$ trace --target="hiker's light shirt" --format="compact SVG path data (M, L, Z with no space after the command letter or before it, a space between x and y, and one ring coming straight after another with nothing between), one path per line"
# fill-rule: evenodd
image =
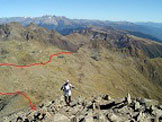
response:
M66 96L71 96L71 88L74 87L70 84L64 84L63 89L65 97Z

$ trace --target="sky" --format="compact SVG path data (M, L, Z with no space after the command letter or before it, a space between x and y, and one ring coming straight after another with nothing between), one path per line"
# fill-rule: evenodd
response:
M65 16L74 19L74 18L79 19L93 19L102 20L121 21L142 22L162 22L162 0L0 0L0 17L12 17L27 16L36 17L44 15L48 15Z

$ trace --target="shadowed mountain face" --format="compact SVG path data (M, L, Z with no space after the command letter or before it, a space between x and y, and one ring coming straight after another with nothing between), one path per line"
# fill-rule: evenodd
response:
M73 85L77 88L73 93L74 97L80 95L88 97L92 95L98 95L107 93L114 97L123 97L128 92L133 96L137 96L155 99L159 101L162 101L162 48L162 44L146 39L132 35L128 32L115 29L111 27L90 27L73 31L71 34L65 36L55 31L51 31L44 28L40 27L35 24L31 24L25 27L21 26L20 23L12 23L0 25L0 63L13 63L23 65L39 62L43 62L49 60L49 55L63 51L73 51L72 55L65 56L63 55L53 59L52 63L45 66L38 66L27 68L27 69L2 66L0 68L0 85L0 92L13 92L19 90L23 91L31 98L34 103L40 103L44 98L52 99L63 94L60 90L61 85L64 83L64 80L69 79ZM20 108L13 106L13 103L18 105L21 103L22 108L27 106L27 102L21 98L14 97L14 99L6 103L0 113L4 115L10 113L11 107L15 110Z
M66 37L74 36L72 35L79 34L87 38L91 44L92 48L98 50L99 50L102 48L111 49L109 48L114 49L120 51L120 52L128 54L132 56L139 57L145 56L151 58L162 57L162 45L159 43L154 42L150 40L148 40L138 37L131 35L123 31L121 31L114 29L110 27L106 29L92 27L92 28L81 30L74 33ZM88 42L87 40L86 42Z
M51 31L47 30L44 28L38 27L36 24L32 23L29 25L25 27L22 26L18 23L13 22L13 23L2 25L0 27L0 40L4 41L9 40L29 41L34 40L44 44L51 45L49 44L55 45L60 48L63 49L70 51L76 52L79 48L84 42L90 44L92 49L99 50L100 46L106 48L113 48L121 51L122 52L126 52L133 56L137 56L142 55L137 51L140 50L143 55L147 56L151 58L160 57L162 57L162 45L154 42L150 40L146 40L138 37L136 37L127 33L126 32L117 30L110 27L104 28L92 27L85 29L78 30L74 31L71 35L63 36L57 32L55 31ZM80 44L78 44L67 38L74 35L79 34L80 36L84 36L85 39L86 37L86 41L82 40L81 39Z

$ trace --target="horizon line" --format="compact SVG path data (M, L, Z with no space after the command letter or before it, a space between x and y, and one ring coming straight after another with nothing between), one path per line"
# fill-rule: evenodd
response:
M157 21L149 21L151 20L145 21L136 21L122 20L116 20L102 19L87 18L74 18L76 17L73 18L65 16L56 15L52 14L54 15L50 14L42 14L44 15L34 16L0 16L0 19L9 18L24 18L22 17L27 18L36 18L48 16L51 17L49 16L54 17L55 16L56 17L60 17L73 20L84 20L99 21L104 21L117 22L121 22L136 23L155 23L162 24L162 20L161 22Z

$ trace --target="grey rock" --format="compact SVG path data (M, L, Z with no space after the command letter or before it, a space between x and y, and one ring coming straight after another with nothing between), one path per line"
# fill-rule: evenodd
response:
M94 120L98 122L108 122L108 120L104 114L102 113L98 113L97 115L93 116Z
M142 106L142 104L148 107L152 106L153 105L158 105L159 102L155 100L148 99L144 98L138 98L136 99Z
M69 121L68 117L62 114L58 113L53 116L53 121L56 122L69 122Z
M107 116L108 120L112 121L113 122L120 122L121 120L117 115L113 113L109 113Z
M140 103L137 101L135 101L135 105L134 108L136 111L140 109L141 107Z
M133 113L133 109L128 107L129 106L124 106L124 107L117 109L118 114L119 113L126 114L132 114Z
M128 92L126 99L126 101L128 104L132 103L131 96Z
M92 114L91 113L87 115L89 116L86 116L83 120L83 122L94 122Z
M73 107L77 105L79 103L77 101L73 100L70 104L71 107Z
M78 118L74 116L72 118L71 116L70 122L79 122Z
M148 117L145 113L141 112L140 112L137 117L137 121L140 122L147 122L151 121L149 115Z
M162 110L159 109L153 105L151 107L152 114L159 118L161 115L162 117Z
M159 107L162 111L162 105L159 105Z
M122 104L126 102L127 97L123 98L115 99L114 101L116 105Z
M107 100L107 101L111 100L111 97L110 96L106 94L107 95L103 95L102 98L103 100Z
M0 120L4 120L4 122L9 122L7 121L14 122L35 122L39 121L44 122L150 122L152 121L157 122L161 122L162 120L162 110L160 105L156 105L154 101L153 100L145 99L137 99L133 98L133 100L129 94L124 98L109 100L109 99L107 95L102 96L94 97L90 100L79 97L75 99L74 100L71 104L71 106L66 106L68 105L64 104L63 97L52 102L46 101L38 107L36 111L32 111L28 110L23 112L15 113L9 116L4 117Z

